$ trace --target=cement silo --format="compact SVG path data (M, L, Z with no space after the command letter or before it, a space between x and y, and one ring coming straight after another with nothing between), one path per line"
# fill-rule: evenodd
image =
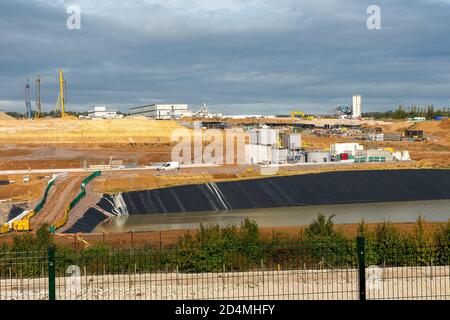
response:
M357 95L355 94L352 99L352 117L355 118L360 118L361 116L361 97L358 93Z

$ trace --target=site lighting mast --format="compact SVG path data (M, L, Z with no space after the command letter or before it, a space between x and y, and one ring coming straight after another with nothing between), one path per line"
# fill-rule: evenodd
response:
M27 79L27 82L25 86L25 95L26 109L27 117L28 119L32 119L31 103L30 98L30 88L29 79Z
M55 109L55 112L61 111L61 117L65 117L66 116L65 111L65 80L63 77L63 72L60 68L59 73L59 83L60 87L59 94L57 102Z
M36 80L36 101L35 114L35 118L40 118L42 115L41 95L40 92L40 85L41 81L40 76L39 74Z

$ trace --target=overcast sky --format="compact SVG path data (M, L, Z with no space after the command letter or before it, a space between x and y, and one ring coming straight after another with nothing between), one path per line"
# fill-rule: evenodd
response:
M363 112L389 110L400 104L450 106L450 0L344 0L340 1L326 0L98 0L61 1L55 0L0 0L0 110L25 112L24 87L27 78L34 82L38 73L42 75L42 98L45 112L54 109L58 94L58 69L63 68L67 82L69 110L85 111L93 105L105 105L127 112L129 107L154 103L188 103L195 111L204 102L214 111L226 114L279 114L294 110L326 114L338 105L351 103L351 96L355 91L362 95ZM81 30L70 30L66 27L67 5L79 5L81 12ZM381 30L367 29L367 7L373 3L381 8ZM34 109L34 85L32 92Z

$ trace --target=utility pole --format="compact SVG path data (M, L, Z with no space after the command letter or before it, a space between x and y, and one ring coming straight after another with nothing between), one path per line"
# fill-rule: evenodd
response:
M27 79L27 82L25 86L25 95L26 109L27 117L28 119L32 119L31 110L30 91L30 88L29 79Z
M40 76L39 74L38 77L36 80L36 105L35 112L36 110L35 118L40 118L42 115L41 96L40 91L40 85L41 81Z

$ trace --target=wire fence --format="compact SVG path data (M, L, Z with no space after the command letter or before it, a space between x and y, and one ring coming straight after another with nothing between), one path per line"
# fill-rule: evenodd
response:
M95 248L76 251L59 248L49 248L48 252L7 253L0 255L0 300L38 299L133 300L187 300L191 299L236 300L345 300L368 299L450 299L450 259L447 251L443 252L434 247L425 247L420 250L411 251L400 246L386 250L384 255L375 257L370 243L361 239L340 243L316 244L312 247L305 246L271 245L253 255L231 252L202 256L187 255L186 251L178 249L133 248L128 249Z

